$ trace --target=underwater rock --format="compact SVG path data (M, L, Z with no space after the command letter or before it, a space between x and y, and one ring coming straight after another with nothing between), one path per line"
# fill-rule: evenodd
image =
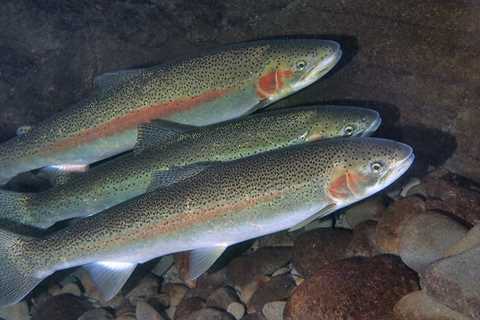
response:
M102 308L98 308L98 309L89 310L77 319L80 320L113 320L114 318L112 314L107 310Z
M174 317L175 320L180 319L182 319L188 316L198 310L202 309L207 306L206 305L205 301L202 299L198 297L193 297L189 298L184 298L176 308L175 314Z
M400 248L399 252L403 262L416 271L420 272L426 268L429 264L441 258L449 247L461 240L466 234L468 230L465 226L450 218L442 214L431 212L427 212L415 216L404 222L400 237Z
M227 272L226 268L224 268L213 272L207 272L203 274L198 278L196 280L196 284L195 288L191 288L187 293L187 297L192 297L196 296L200 297L205 300L209 297L209 295L216 290L229 284L227 277Z
M224 311L212 308L206 308L194 312L186 317L178 318L178 320L236 320L232 315Z
M131 304L128 300L124 299L123 303L118 306L115 310L116 319L129 320L131 319L136 320L136 307Z
M50 295L54 295L52 296L63 294L71 294L77 296L81 296L82 292L80 288L76 283L70 282L62 286L61 284L54 284L53 286L49 286L48 290Z
M394 307L395 320L469 320L470 318L459 313L436 301L425 293L424 291L415 291L403 297Z
M135 287L126 294L126 297L132 305L136 305L137 301L145 301L149 298L156 295L159 291L160 286L159 281L155 276L151 275L147 275L138 282Z
M247 314L240 320L265 320L267 319L263 316L264 315L260 313L257 313L253 314Z
M250 301L250 300L259 287L263 286L265 283L269 282L271 278L267 276L257 275L256 277L252 278L252 280L247 284L241 287L237 286L235 286L236 290L239 292L239 296L242 302L247 306Z
M453 182L442 179L427 177L422 184L428 198L426 202L427 208L431 210L438 210L449 213L472 225L480 224L480 192L467 189L457 185Z
M474 248L475 247L480 246L480 224L478 224L468 231L464 238L459 241L447 249L444 253L444 257L455 255Z
M417 275L404 264L399 257L388 255L380 255L372 258L355 257L336 261L318 269L314 275L307 279L294 291L287 304L284 315L285 319L298 320L330 320L353 319L360 320L381 319L385 320L393 318L393 308L400 298L412 291L418 290Z
M294 240L292 237L291 233L287 231L282 231L273 234L261 237L255 241L252 247L255 250L262 247L290 247L294 245Z
M234 289L230 287L223 287L216 290L207 298L206 303L207 307L219 308L220 309L227 310L228 306L232 303L240 301Z
M159 260L151 271L154 274L159 277L161 277L171 268L174 263L174 259L173 255L168 255L160 258Z
M137 320L163 320L165 319L161 314L157 312L157 310L149 304L145 302L141 301L138 301L136 307L136 316Z
M230 304L229 305L226 310L229 313L237 320L238 320L242 319L245 314L246 310L245 306L242 303L238 302L234 302Z
M346 257L360 256L367 257L371 257L377 255L381 253L375 242L376 240L376 230L377 222L370 220L369 220L358 223L353 230L353 237L346 250Z
M63 294L61 295L53 296L41 305L40 305L32 311L32 320L76 320L91 308L91 304L86 300L70 294Z
M391 205L387 209L381 216L377 224L375 240L377 245L383 253L399 254L400 238L400 234L405 222L410 220L413 217L425 211L425 203L421 198L415 197L409 197L407 198L396 201Z
M355 228L359 223L369 220L373 220L376 221L381 214L385 209L384 200L382 196L375 196L359 203L351 206L346 209L344 215L345 219L351 228Z
M258 288L254 293L249 301L248 306L247 313L257 313L261 312L266 304L270 302L275 301L285 300L290 297L292 293L296 286L295 282L290 274L284 274L279 276L271 278L271 280L265 283Z
M288 264L291 259L292 253L292 247L263 247L249 255L244 255L233 259L227 267L227 276L230 282L237 287L241 288L251 283L256 276L270 275L280 268Z
M269 320L283 320L283 315L286 304L286 301L274 301L268 303L264 305L262 312L266 319Z
M480 260L480 247L477 247L460 254L439 260L428 267L421 275L421 284L425 291L436 300L444 304L452 309L475 319L480 319L480 274L479 270Z
M350 230L342 229L317 229L301 234L295 241L295 245L293 251L293 264L296 270L303 276L307 278L314 274L319 268L331 262L345 257L347 247L352 239L352 233Z
M180 278L188 287L193 288L196 286L196 281L191 279L190 278L190 252L181 252L173 255L174 260L176 268L177 268Z
M0 308L0 319L9 320L29 320L30 318L30 314L27 302L26 301L22 301L22 302L12 305Z
M166 293L168 295L169 299L169 305L170 307L175 306L177 306L182 300L186 294L189 288L185 286L186 285L171 283L166 283L162 285L162 292Z

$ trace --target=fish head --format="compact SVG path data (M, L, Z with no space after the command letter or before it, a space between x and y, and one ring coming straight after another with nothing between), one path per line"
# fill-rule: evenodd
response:
M342 55L342 51L340 45L336 41L313 39L291 39L272 42L269 46L265 56L266 57L265 68L261 74L256 84L257 94L260 99L272 102L278 100L304 88L319 79L332 69L340 59Z
M375 132L381 124L382 120L378 112L372 109L346 106L315 106L315 115L312 119L311 129L309 131L306 137L306 141L314 141L320 139L339 137L361 137L368 136Z
M337 207L342 207L363 199L386 188L406 172L413 162L415 157L412 148L405 144L391 140L376 138L350 138L348 139L337 139L339 152L336 153L338 158L332 167L331 175L326 187L326 193L337 205Z

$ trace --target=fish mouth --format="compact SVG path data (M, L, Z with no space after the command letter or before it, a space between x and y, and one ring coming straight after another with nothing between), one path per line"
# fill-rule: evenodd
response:
M313 67L308 71L306 73L299 82L294 85L294 89L298 90L307 86L320 79L332 69L338 63L341 58L343 53L340 45L338 42L330 40L324 40L325 44L323 45L327 47L332 51L330 55L322 59L318 64Z
M407 156L403 159L397 162L394 167L387 171L384 177L382 185L382 189L383 189L389 186L399 178L410 168L414 161L415 157L413 150L409 145L405 145L403 146L408 149L406 150L410 150Z
M379 113L376 111L371 110L373 111L371 112L375 112L375 119L370 125L361 135L363 137L369 136L376 132L380 126L382 122L382 120Z

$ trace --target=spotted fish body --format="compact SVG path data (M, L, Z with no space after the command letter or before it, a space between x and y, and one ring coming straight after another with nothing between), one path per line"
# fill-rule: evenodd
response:
M0 183L4 183L20 172L53 165L86 165L112 156L133 148L137 137L137 125L156 119L164 119L190 125L206 125L234 118L258 109L299 90L317 80L332 68L341 57L341 49L337 42L309 39L279 39L249 42L227 46L208 52L201 56L186 59L144 69L124 71L99 77L100 86L96 95L34 127L25 134L16 137L0 145Z
M18 301L37 285L45 277L57 270L83 265L87 268L107 298L111 298L121 287L138 263L142 263L159 256L192 249L190 265L193 278L206 269L226 247L239 242L293 227L319 213L324 215L364 198L388 186L407 170L414 158L411 147L397 142L375 138L341 138L324 140L272 151L242 159L202 168L191 178L166 187L158 189L111 208L99 214L80 220L64 229L40 239L30 239L5 231L0 231L0 306ZM356 177L356 183L352 184L349 177Z
M169 175L174 179L183 179L168 171L172 168L187 166L198 162L219 161L229 161L271 150L315 140L344 136L362 136L369 135L377 129L381 121L379 114L374 110L363 108L340 106L310 106L261 113L223 123L202 127L196 127L163 140L159 137L142 137L154 145L137 154L130 153L95 167L85 173L74 177L64 184L44 192L32 194L22 194L7 192L0 192L0 218L37 227L48 227L58 221L76 217L83 217L98 213L119 203L145 193L156 176ZM140 128L154 134L165 131L153 124ZM162 127L169 124L156 121ZM1 201L7 198L11 201Z

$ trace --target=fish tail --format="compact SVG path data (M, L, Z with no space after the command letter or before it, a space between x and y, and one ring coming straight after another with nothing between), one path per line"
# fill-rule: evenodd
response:
M36 277L37 269L31 255L24 252L25 246L31 239L0 228L0 306L4 306L17 303L25 297L29 293L43 280L43 277Z
M28 203L31 198L31 194L0 190L0 222L10 222L23 224L28 225L33 225L33 219L29 209L28 208Z

